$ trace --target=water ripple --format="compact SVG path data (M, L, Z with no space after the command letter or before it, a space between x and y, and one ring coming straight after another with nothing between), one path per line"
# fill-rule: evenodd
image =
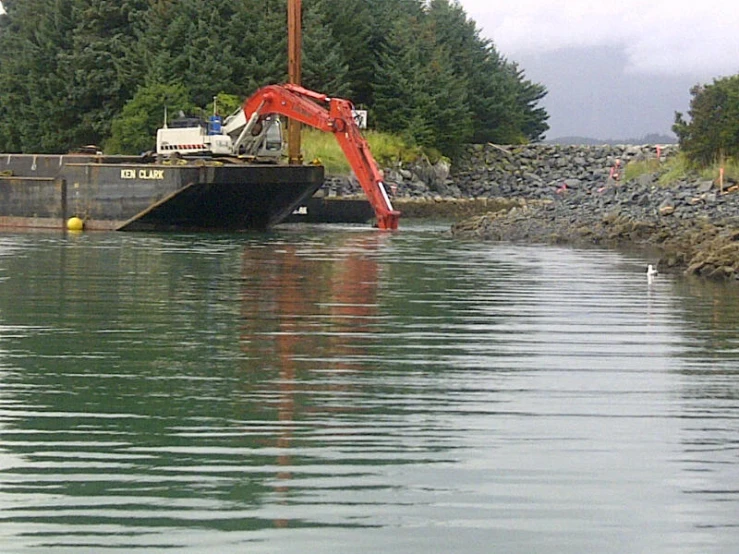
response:
M739 550L737 427L739 404L736 318L739 296L734 289L664 277L647 284L640 255L554 247L454 242L439 226L411 225L401 233L381 234L354 227L296 227L259 235L6 235L0 241L0 268L5 293L0 297L0 550L10 552L190 551L309 552L389 551L393 552L498 552L731 552Z

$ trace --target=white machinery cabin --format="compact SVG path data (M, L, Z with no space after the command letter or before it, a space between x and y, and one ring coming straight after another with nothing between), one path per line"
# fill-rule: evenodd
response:
M157 131L157 154L166 155L174 154L196 156L210 155L217 156L241 156L260 161L276 163L283 154L282 125L278 116L273 116L248 125L243 110L239 110L222 121L220 116L212 115L207 123L199 118L180 117Z

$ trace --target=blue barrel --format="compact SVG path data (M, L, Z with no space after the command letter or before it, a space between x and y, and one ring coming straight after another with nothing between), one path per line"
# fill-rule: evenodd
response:
M217 135L221 134L222 130L222 117L217 115L213 115L209 117L208 128L208 135Z

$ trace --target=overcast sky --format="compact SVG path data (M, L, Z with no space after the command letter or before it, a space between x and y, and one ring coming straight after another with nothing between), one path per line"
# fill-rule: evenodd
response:
M483 37L491 39L500 53L518 64L531 80L545 85L549 93L542 103L550 115L548 138L577 135L602 139L637 138L653 132L670 134L675 111L687 112L690 100L690 88L697 83L711 83L714 78L739 74L739 2L732 0L622 0L615 2L592 0L516 0L512 2L496 2L489 0L459 0L468 15L475 21Z

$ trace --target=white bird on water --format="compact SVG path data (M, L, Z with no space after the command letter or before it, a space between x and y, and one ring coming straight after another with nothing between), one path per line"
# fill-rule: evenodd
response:
M653 281L654 277L658 275L658 270L651 264L649 264L646 272L649 283Z

